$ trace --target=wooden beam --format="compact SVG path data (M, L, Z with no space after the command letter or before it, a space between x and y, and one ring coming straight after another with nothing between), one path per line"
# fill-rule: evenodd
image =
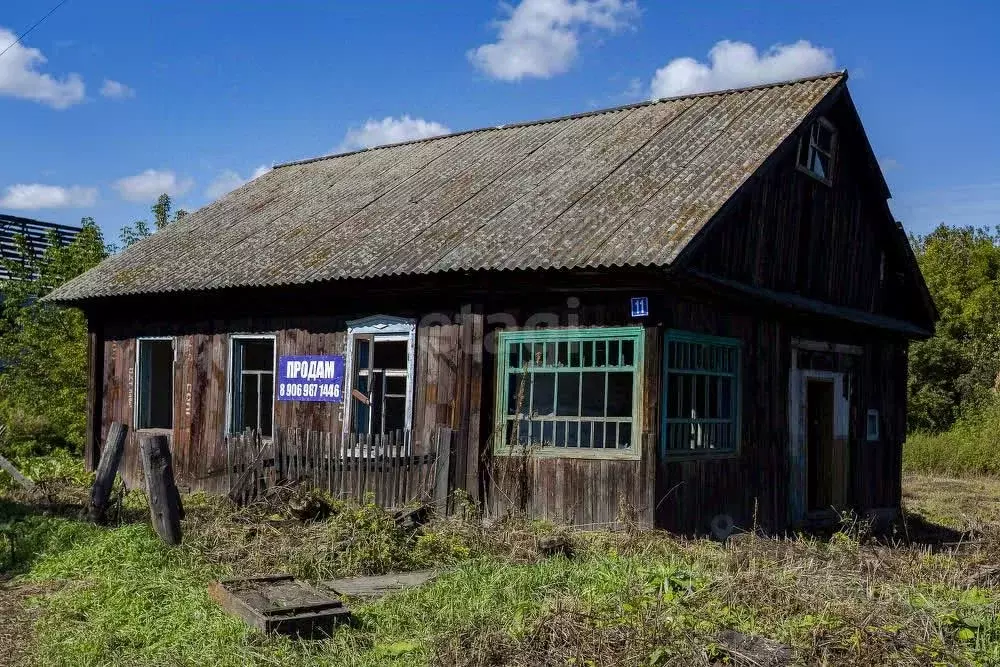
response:
M152 522L154 529L164 542L171 545L178 545L181 541L181 530L180 521L183 516L183 509L174 478L168 439L166 435L141 435L140 440L140 451L146 483Z
M106 516L106 512L111 493L114 480L118 471L124 450L128 427L118 422L113 422L109 428L108 437L102 452L95 479L91 492L88 514L90 520L96 523L104 523Z
M93 314L88 314L88 387L86 401L86 415L87 423L85 449L85 466L87 470L97 470L100 456L99 445L102 433L103 411L104 349L103 326Z

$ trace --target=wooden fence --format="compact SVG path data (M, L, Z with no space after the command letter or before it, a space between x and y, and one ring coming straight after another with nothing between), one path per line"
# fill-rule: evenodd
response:
M272 440L262 440L257 433L228 436L227 447L230 497L236 502L245 504L259 497L269 488L277 485L296 484L327 491L336 498L363 500L370 495L378 505L388 508L398 508L415 501L440 503L443 509L449 495L452 430L443 427L436 430L430 453L413 454L414 444L410 430L378 435L335 433L308 430L277 428Z

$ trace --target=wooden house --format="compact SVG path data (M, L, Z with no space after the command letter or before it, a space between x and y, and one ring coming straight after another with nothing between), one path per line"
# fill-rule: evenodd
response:
M907 341L931 336L937 315L904 233L887 206L889 193L841 73L770 85L673 98L548 120L500 126L282 165L105 262L50 295L50 300L83 308L90 323L90 466L111 420L170 436L180 482L191 488L220 489L227 465L226 434L253 427L266 437L283 428L366 433L408 429L415 449L426 447L435 426L448 426L457 434L452 481L493 512L520 505L536 516L595 526L634 516L644 523L687 532L753 524L780 531L843 508L891 516L901 502L901 448L906 434ZM125 454L127 479L137 477L134 438Z

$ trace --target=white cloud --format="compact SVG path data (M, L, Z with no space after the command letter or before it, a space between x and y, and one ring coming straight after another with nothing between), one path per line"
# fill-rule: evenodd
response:
M903 168L902 165L897 159L890 157L880 157L878 160L880 166L883 172L895 171Z
M689 57L677 58L655 72L651 86L651 97L657 98L756 85L816 75L832 71L837 66L832 50L817 47L802 39L792 44L776 45L760 54L755 47L747 43L724 40L715 44L709 53L709 65Z
M349 129L339 147L339 151L348 151L388 144L410 141L449 133L450 129L440 123L404 115L398 118L387 117L380 120L370 119L366 121L362 127Z
M496 42L482 45L469 51L467 55L472 64L490 77L506 81L516 81L526 77L548 78L568 71L578 55L580 36L584 30L611 32L627 27L638 14L636 0L523 0L515 9L503 4L510 16L498 23L499 38Z
M113 99L125 99L135 97L135 90L123 83L109 79L105 79L99 93L105 97Z
M32 210L52 208L82 208L94 205L97 199L97 189L92 187L73 186L67 187L39 184L16 184L7 187L3 195L0 199L0 207L18 210Z
M245 178L235 171L227 169L219 173L216 177L207 187L204 194L206 198L213 200L217 199L248 182L261 176L272 170L272 166L262 165L255 169L249 177Z
M85 88L82 78L76 72L59 79L39 71L39 67L48 61L39 49L27 47L20 43L15 43L16 35L7 29L0 28L0 51L12 44L0 60L0 96L7 96L34 101L58 109L64 109L84 100Z
M145 202L154 200L161 194L166 193L172 197L176 197L184 194L192 188L194 184L193 180L187 177L181 177L171 170L159 170L149 169L141 173L120 179L114 183L114 187L123 199L134 202Z

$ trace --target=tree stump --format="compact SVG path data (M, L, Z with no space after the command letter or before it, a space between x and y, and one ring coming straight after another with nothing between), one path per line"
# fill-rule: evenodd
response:
M183 509L174 478L168 440L165 435L142 435L140 439L140 450L149 501L152 522L154 529L164 542L171 545L178 545L181 541L180 521L183 516Z
M90 520L96 523L104 523L106 519L106 513L112 490L114 480L120 465L123 453L128 427L118 422L113 422L109 429L105 445L102 451L94 483L91 490L88 514Z

